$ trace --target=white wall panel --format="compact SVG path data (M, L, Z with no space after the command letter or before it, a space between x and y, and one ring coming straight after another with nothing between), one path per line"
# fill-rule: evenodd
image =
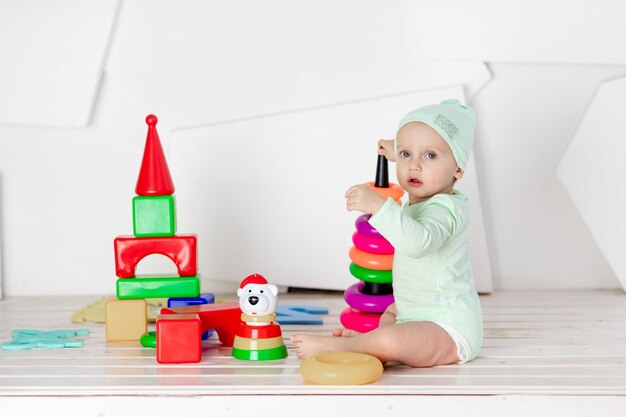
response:
M413 0L415 11L417 40L420 58L432 60L489 61L547 63L626 64L626 2L619 0L582 0L578 1L558 0L547 1L539 0L509 0L505 1L489 0L466 1L460 0Z
M200 239L200 255L205 278L239 282L242 277L258 271L276 284L313 288L344 289L356 282L348 271L349 260L348 256L355 219L361 214L346 211L344 193L350 185L374 180L377 155L377 139L394 137L397 123L404 114L418 107L452 97L463 99L462 87L451 87L423 92L221 125L174 132L169 140L170 160L179 198L178 219L181 230L197 229ZM474 202L475 270L478 288L482 291L491 291L491 276L485 242L476 172L472 167L462 181L465 191ZM392 163L390 169L395 179L395 167Z
M118 7L118 0L34 0L30 1L4 0L0 4L0 124L9 124L80 127L88 124L100 81L110 37Z
M601 84L583 119L558 167L557 173L602 252L611 266L622 286L626 291L626 258L623 253L626 246L626 224L624 212L626 205L626 187L623 179L624 171L624 155L626 155L626 144L623 123L626 118L626 77Z
M136 0L123 3L106 71L117 81L144 107L155 113L167 115L171 128L183 128L331 105L451 85L464 85L470 97L491 79L485 65L479 62L457 63L419 61L416 51L411 1L358 0L340 1L299 1L273 0L265 1L239 0L226 2L197 0L171 1Z

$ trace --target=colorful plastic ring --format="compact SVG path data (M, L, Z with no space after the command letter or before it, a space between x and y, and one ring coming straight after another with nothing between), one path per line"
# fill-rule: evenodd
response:
M273 360L286 358L288 355L287 350L285 345L274 348L263 350L247 350L235 348L232 349L232 356L237 359L244 360L257 360L261 361L266 360Z
M238 336L246 338L252 338L256 339L261 338L272 338L282 336L281 327L275 323L265 326L250 326L243 323L239 328L237 332Z
M371 214L364 214L360 216L355 220L355 227L359 233L363 234L370 237L382 239L383 237L369 222L370 217L371 219Z
M392 283L392 270L377 270L365 268L359 266L354 263L351 263L349 269L351 274L356 278L362 281L383 284L387 284Z
M373 189L380 195L386 198L390 197L397 201L404 195L404 189L397 184L393 183L389 183L389 188L383 188L375 187L375 182L369 182L368 185Z
M276 314L272 314L259 316L254 316L243 313L241 315L241 320L247 324L253 326L261 326L268 325L276 321Z
M156 331L150 331L141 336L140 341L141 345L148 348L156 348L157 343L156 340Z
M316 384L333 385L358 385L372 383L379 379L383 372L383 366L380 360L373 356L367 354L352 352L327 352L305 359L300 366L300 372L305 380Z
M353 233L352 239L353 243L357 248L369 253L380 254L394 254L394 248L386 239L382 238L373 238L357 231Z
M359 249L354 246L352 246L349 252L349 256L352 262L364 268L379 270L392 270L393 261L394 255L383 255L368 253Z
M233 347L242 350L265 350L283 346L284 344L283 338L281 336L273 338L257 339L248 338L244 338L239 336L235 336Z
M349 307L342 311L340 318L341 323L345 328L357 331L357 332L364 333L371 331L378 327L381 314L362 312Z
M363 312L378 313L384 312L388 306L394 302L394 298L393 294L383 295L366 295L361 292L363 286L363 282L359 282L347 288L344 293L344 299L348 305Z

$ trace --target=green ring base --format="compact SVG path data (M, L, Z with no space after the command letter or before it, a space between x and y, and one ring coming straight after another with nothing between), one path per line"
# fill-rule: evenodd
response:
M232 352L232 356L237 359L242 360L258 361L267 360L274 360L286 358L288 355L287 350L285 345L270 349L260 350L246 350L235 348L233 348Z

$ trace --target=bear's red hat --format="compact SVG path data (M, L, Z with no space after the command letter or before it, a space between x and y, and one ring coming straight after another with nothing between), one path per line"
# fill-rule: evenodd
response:
M268 282L262 275L258 274L252 274L244 279L240 284L240 288L244 288L246 285L251 284L268 284Z

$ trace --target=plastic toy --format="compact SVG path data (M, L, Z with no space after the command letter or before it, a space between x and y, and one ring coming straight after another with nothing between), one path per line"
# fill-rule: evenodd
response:
M138 238L126 236L117 237L114 241L114 245L116 268L116 275L120 278L130 278L135 276L135 269L140 260L149 255L154 254L161 254L171 259L175 264L178 270L179 276L195 276L197 272L197 236L193 234L162 237L154 237Z
M200 282L197 276L188 277L184 276L182 277L153 277L131 278L118 279L116 283L117 291L117 298L121 300L132 299L155 298L180 297L192 297L197 296L200 292Z
M113 300L107 301L105 309L106 335L107 341L138 341L147 330L147 304L145 300Z
M232 357L243 360L273 360L287 357L287 351L283 341L280 327L276 322L277 288L274 284L269 284L265 278L259 274L254 274L245 278L241 283L237 293L240 299L239 305L242 312L241 317L242 321L233 342ZM267 329L263 332L253 332L254 328Z
M156 354L157 362L162 364L181 363L196 363L201 361L201 340L200 338L202 325L199 316L194 314L180 314L170 315L158 315L156 323Z
M167 303L168 307L179 307L196 305L209 304L215 304L215 295L211 293L202 293L197 297L177 297L169 298ZM206 340L214 332L211 330L202 333L202 340Z
M347 328L361 332L370 331L378 327L380 317L376 316L383 312L393 302L392 275L394 248L368 221L372 215L365 214L358 217L355 222L356 232L351 236L354 244L349 251L349 256L352 262L349 268L352 275L361 281L347 288L344 294L344 299L350 306L341 313L340 318L342 325ZM383 155L379 155L377 160L376 181L369 184L378 194L386 198L390 197L399 203L404 191L399 185L388 183L388 164L386 159Z
M151 332L147 332L141 336L140 341L141 345L148 348L156 348L156 331L149 331Z
M369 253L359 249L353 246L349 252L349 256L352 262L364 268L379 270L391 270L393 263L393 255L382 255L374 253Z
M384 284L388 284L392 283L392 275L391 270L375 270L361 267L351 262L349 269L351 274L356 278L362 281L367 282L377 283Z
M310 306L288 305L290 306L283 305L276 308L276 321L280 324L323 324L323 320L314 314L328 314L328 309L321 307Z
M362 353L346 352L331 352L320 354L302 361L300 367L300 371L305 380L316 384L335 385L358 385L371 383L377 381L382 374L384 368L381 362L376 357Z
M49 330L51 331L33 330L26 329L24 330L14 330L12 333L12 340L1 344L3 350L26 350L34 348L42 348L55 349L62 348L83 347L83 339L72 339L73 337L90 335L88 329Z
M160 141L156 126L158 120L156 116L151 114L146 117L146 122L148 126L148 130L140 172L135 190L137 195L141 196L160 195L170 195L174 193L175 189Z
M176 230L175 197L172 195L164 196L137 196L132 199L133 211L133 233L135 237L146 237L169 236L175 235Z
M149 114L146 118L148 129L142 162L135 190L137 195L133 199L133 236L119 236L114 241L114 250L117 280L116 287L118 300L107 303L106 312L107 340L139 340L143 345L157 346L157 360L162 363L196 362L200 360L200 330L202 322L199 316L162 318L157 325L158 335L147 331L145 298L196 297L201 293L197 267L197 238L194 234L176 235L176 201L173 195L175 190L156 127L158 118ZM179 277L166 277L152 276L139 278L135 276L136 265L145 257L154 254L161 254L171 259L176 265Z
M195 314L201 319L202 333L212 328L217 332L220 342L226 346L233 346L236 333L241 323L241 310L237 302L222 303L199 305L185 307L169 308L165 308L161 309L161 315L173 314Z

